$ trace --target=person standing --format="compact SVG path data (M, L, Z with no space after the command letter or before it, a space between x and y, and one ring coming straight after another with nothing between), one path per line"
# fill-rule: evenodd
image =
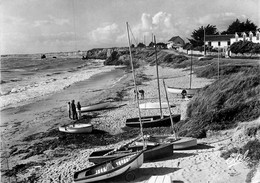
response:
M68 102L68 108L69 118L72 119L72 113L71 104L72 103Z
M77 104L77 111L78 119L81 119L81 106L79 101Z
M74 120L78 119L76 109L75 101L73 99L71 105L72 112L72 116L73 120Z

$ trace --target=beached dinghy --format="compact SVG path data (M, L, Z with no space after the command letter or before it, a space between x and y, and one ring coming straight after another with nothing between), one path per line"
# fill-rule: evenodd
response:
M101 181L120 175L128 171L136 169L140 167L143 163L143 151L140 151L140 152L113 159L90 167L74 173L74 182L77 183L83 183Z
M188 137L179 137L176 139L175 137L168 135L154 135L146 137L147 143L147 145L156 143L165 144L171 144L173 145L173 149L176 150L186 149L192 147L197 146L197 140L196 138ZM141 145L143 141L139 140L134 143L137 145Z
M69 133L91 133L93 129L93 128L92 124L70 124L72 125L67 125L61 126L59 127L59 131Z
M130 147L124 146L124 147L117 150L111 149L101 150L92 152L89 156L88 160L96 164L112 159L117 157L121 157L127 155L133 154L144 149L143 146L143 142L139 142L141 143L139 145L129 146ZM150 144L146 146L146 150L144 152L144 162L151 161L164 157L168 157L173 156L173 145L171 144L164 144L152 143L148 143Z
M112 102L107 102L105 103L101 103L88 106L82 107L81 106L81 111L82 113L87 112L89 112L96 111L109 109L117 107L116 105L111 103Z
M141 118L141 120L143 128L158 127L167 126L171 126L171 121L170 116L163 116L157 115L155 116L146 116ZM140 127L139 118L130 118L126 120L126 126L131 127L139 128ZM172 115L172 119L174 123L176 123L180 121L181 115L179 114L175 114L177 115Z
M178 94L182 94L183 90L186 90L187 93L186 94L187 97L191 97L195 95L198 91L200 88L181 88L171 87L167 86L167 91L170 93Z
M147 102L149 103L144 103L139 105L139 108L142 109L160 109L160 104L157 102ZM167 109L168 107L168 103L164 102L165 103L161 103L161 108L163 109ZM176 107L176 105L174 104L169 104L170 106L170 108Z

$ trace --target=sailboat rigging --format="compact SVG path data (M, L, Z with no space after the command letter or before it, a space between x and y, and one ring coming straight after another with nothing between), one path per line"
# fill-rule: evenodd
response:
M193 75L192 66L193 66L192 63L192 48L191 50L191 54L190 61L191 59L190 72L190 87L188 88L183 88L173 87L167 86L167 90L169 93L180 94L184 97L183 98L187 97L190 98L196 94L200 88L192 88L192 73Z
M148 116L142 117L141 119L142 127L145 128L154 127L171 126L171 121L177 122L180 121L181 115L179 114L174 115L170 116L166 116L162 114L162 107L160 89L159 76L158 67L156 41L155 37L154 35L155 54L156 64L157 82L158 87L159 103L160 115ZM138 120L139 119L140 121L140 118L128 118L126 121L126 126L131 127L136 127L136 128L140 127ZM139 100L137 100L138 104L138 109L140 113L140 109ZM131 56L131 51L130 53L130 58ZM137 89L136 87L135 89Z

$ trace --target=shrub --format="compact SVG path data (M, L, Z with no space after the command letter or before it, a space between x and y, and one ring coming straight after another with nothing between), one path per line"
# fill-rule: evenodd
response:
M256 119L260 116L260 100L259 102L260 95L259 66L254 68L244 68L244 70L237 73L232 74L229 76L224 77L210 85L200 90L197 95L195 95L188 105L187 110L187 116L190 118L182 124L181 129L183 129L180 133L184 135L196 137L202 137L204 133L203 130L220 130L229 128L235 126L236 122L241 121L248 121Z

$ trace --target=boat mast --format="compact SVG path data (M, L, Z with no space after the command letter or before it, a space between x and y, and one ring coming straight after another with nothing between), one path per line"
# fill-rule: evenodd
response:
M191 51L191 60L190 73L190 88L191 90L192 77L192 48Z
M171 133L174 134L175 138L178 138L176 136L176 132L174 130L173 123L173 119L172 118L170 106L168 97L167 90L166 88L164 79L163 78L163 83L165 91L167 103L170 116L171 124Z
M160 87L159 79L159 75L158 72L159 74L158 67L157 54L156 39L154 35L154 42L155 48L155 52L156 62L155 60L156 66L157 77L158 91L159 98L160 110L161 118L163 118L162 109L161 102Z
M131 46L129 32L129 27L128 22L126 22L127 28L127 34L128 38L129 50L131 65L132 69L132 73L135 87L136 94L136 96L138 91L137 88L135 76L135 72L133 62L131 48ZM141 135L144 143L144 141L143 130L141 118L141 111L139 105L139 99L140 98L136 97L137 101L139 116L140 127ZM145 146L144 147L145 149Z

